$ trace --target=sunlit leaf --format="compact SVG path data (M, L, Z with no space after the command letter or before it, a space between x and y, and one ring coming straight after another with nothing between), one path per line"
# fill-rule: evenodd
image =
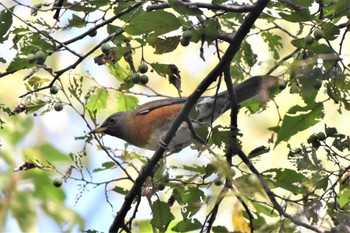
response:
M324 115L323 104L315 102L314 104L310 104L304 107L296 105L289 109L283 119L281 127L277 137L275 145L277 145L283 141L288 141L291 137L300 132L316 124L323 119Z

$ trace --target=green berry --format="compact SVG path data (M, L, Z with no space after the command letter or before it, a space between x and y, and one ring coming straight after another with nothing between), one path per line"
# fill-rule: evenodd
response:
M41 51L38 51L36 52L35 57L36 63L41 65L42 63L43 65L46 59L46 53L40 50Z
M320 89L322 86L322 80L318 79L316 79L313 87L316 89Z
M58 188L62 186L62 180L59 178L57 178L53 180L53 185Z
M57 86L52 86L50 89L50 93L53 94L53 95L58 93L59 89Z
M314 36L315 40L319 40L325 37L324 31L321 29L316 29L314 32Z
M138 71L143 74L147 72L148 70L148 65L145 63L140 63L139 68L138 66Z
M319 132L319 134L318 132L316 136L318 140L322 141L326 139L326 135L322 132Z
M307 142L311 144L317 142L317 136L314 134L312 134L312 136L311 134L307 140Z
M142 74L140 78L141 85L142 84L147 84L149 80L149 77L147 75L143 74Z
M333 136L337 133L337 129L333 127L326 127L325 130L325 132L328 138L329 137Z
M306 45L309 45L313 44L314 40L314 38L310 35L308 35L304 38Z
M33 63L35 60L35 55L33 54L28 54L26 59L28 59L26 60L30 63Z
M157 189L161 191L165 189L165 185L162 183L158 183L157 185Z
M137 73L135 74L133 74L131 78L132 82L135 84L139 83L141 79L141 75Z
M63 107L62 103L56 103L54 106L55 111L60 111L64 108Z
M111 48L109 44L108 43L104 43L103 45L102 43L101 50L104 54L108 54L109 53Z
M186 39L186 40L190 41L192 37L192 32L189 30L185 30L182 35L182 38Z
M214 184L217 186L221 186L223 183L221 179L220 178L216 178L214 181Z
M89 35L91 37L95 37L97 35L97 31L95 30L94 30L90 32Z
M258 179L256 175L255 174L252 174L248 175L247 179L247 183L250 185L254 185L258 184Z
M180 39L180 44L184 47L188 46L190 44L190 40L183 38Z

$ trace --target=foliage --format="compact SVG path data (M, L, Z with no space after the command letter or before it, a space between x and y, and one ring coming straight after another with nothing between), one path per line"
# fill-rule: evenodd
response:
M9 103L1 100L0 107L1 200L0 217L2 223L8 222L11 215L15 219L21 231L36 231L41 220L37 210L52 218L61 229L68 231L78 228L85 231L84 220L74 210L65 206L66 192L59 186L72 182L79 182L77 202L89 187L104 187L105 200L112 208L106 215L116 214L116 221L111 224L111 231L124 230L128 232L156 230L160 231L241 232L255 231L262 232L299 232L300 226L315 231L349 232L350 200L350 137L330 120L333 113L326 110L331 106L340 114L349 112L349 59L344 51L348 51L350 7L347 0L243 1L214 0L210 2L169 0L165 1L72 1L42 1L36 6L23 1L10 1L0 4L0 44L14 52L13 56L3 53L1 59L0 81L13 82L12 74L23 79L19 86L24 87L18 105L14 107ZM264 144L241 137L246 133L235 128L235 112L231 124L210 127L207 143L210 149L198 152L205 162L201 164L187 162L165 163L157 151L151 159L126 144L121 148L108 147L102 137L89 134L82 128L95 129L101 122L101 115L107 112L124 111L136 108L139 97L167 97L166 90L153 88L166 76L172 89L181 94L181 86L195 81L185 77L178 58L170 60L162 58L174 53L199 50L191 57L206 62L206 51L215 51L217 58L215 66L194 93L204 92L215 79L214 88L224 82L229 86L253 75L264 75L264 88L259 99L243 103L244 111L257 119L267 113L279 120L272 125L264 125L267 134L260 136ZM35 138L35 121L48 114L63 110L78 117L82 130L74 140L82 149L68 153L54 145L54 140L37 140L35 145L25 146L27 138ZM98 149L107 156L101 166L89 166L87 161ZM111 85L104 84L104 78L93 74L93 68L104 66L112 78ZM138 83L135 78L139 64L148 64L144 71L151 82ZM140 204L144 199L148 199L150 217L146 220L139 219ZM284 156L287 164L260 165L265 161L273 161L272 156ZM118 176L105 176L102 181L95 181L94 176L118 170ZM230 221L218 222L220 214L228 210L232 212ZM85 73L84 63L94 61ZM229 72L233 79L229 82L223 76ZM246 145L256 143L249 153ZM21 12L30 12L31 17L25 18ZM106 231L105 226L90 231ZM116 205L118 199L124 202L121 206ZM325 125L322 131L314 126ZM277 153L281 147L285 154ZM195 158L198 153L191 149ZM290 101L298 97L300 101ZM6 225L0 225L2 231Z

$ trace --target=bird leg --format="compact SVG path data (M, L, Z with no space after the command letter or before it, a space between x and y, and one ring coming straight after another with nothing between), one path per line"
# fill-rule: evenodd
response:
M188 118L185 120L187 124L189 129L190 129L192 136L194 140L194 143L197 149L200 150L201 147L205 147L211 154L216 155L215 153L209 146L196 132L190 119Z

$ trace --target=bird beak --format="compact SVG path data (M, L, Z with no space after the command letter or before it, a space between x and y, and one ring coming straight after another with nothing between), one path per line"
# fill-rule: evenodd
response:
M104 133L107 129L107 127L99 127L89 132L89 134L98 133Z

